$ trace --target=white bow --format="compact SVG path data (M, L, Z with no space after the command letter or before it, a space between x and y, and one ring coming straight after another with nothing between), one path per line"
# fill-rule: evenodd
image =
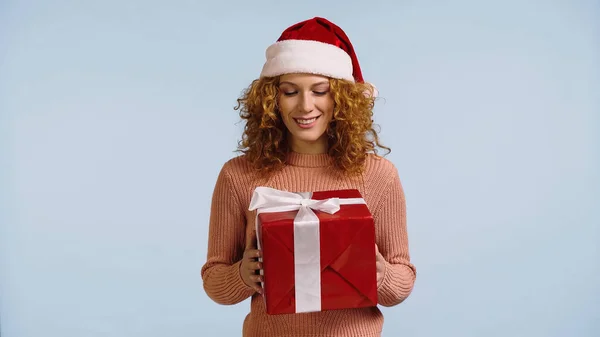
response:
M279 190L267 187L257 187L254 192L249 207L249 211L257 210L261 213L283 212L288 211L299 210L303 208L317 210L331 214L336 213L340 208L340 199L336 197L323 200L317 200L311 199L312 193L308 192L302 193L296 193Z

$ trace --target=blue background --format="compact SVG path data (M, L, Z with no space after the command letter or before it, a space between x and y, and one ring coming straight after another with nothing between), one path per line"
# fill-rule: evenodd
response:
M315 16L325 16L345 29L356 48L365 77L381 90L375 116L384 142L394 150L389 157L398 168L406 192L411 255L419 273L412 297L397 307L385 309L384 336L474 336L583 337L600 336L600 145L600 4L596 1L390 1L368 2L184 1L5 1L0 2L0 327L2 337L185 336L239 336L249 302L229 307L213 304L203 292L199 270L205 260L210 197L221 164L232 157L243 126L233 108L240 92L260 73L266 48L288 25Z

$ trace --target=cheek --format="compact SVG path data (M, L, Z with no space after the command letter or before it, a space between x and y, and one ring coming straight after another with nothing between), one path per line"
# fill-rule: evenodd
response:
M327 99L322 102L320 110L322 111L326 120L328 121L333 117L334 103L332 99Z
M293 105L290 99L279 99L278 102L278 109L280 113L283 118L288 118L289 114L291 113L293 109Z
M291 112L293 112L293 109L289 101L284 99L285 100L280 100L278 104L278 113L284 125L288 128L290 128L293 123L295 123L290 116Z

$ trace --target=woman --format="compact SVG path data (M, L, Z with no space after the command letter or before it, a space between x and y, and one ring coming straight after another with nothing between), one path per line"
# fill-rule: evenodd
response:
M285 30L277 42L267 49L267 59L259 79L255 80L238 101L241 117L247 122L240 145L243 155L226 162L218 177L212 200L207 261L201 272L205 290L210 298L219 304L232 305L251 297L251 311L243 323L243 336L381 336L383 316L377 307L335 310L287 315L267 315L261 293L260 252L256 247L253 212L247 211L253 192L258 185L295 192L348 189L359 189L374 217L376 232L377 292L379 305L394 306L406 299L412 290L417 272L409 259L404 193L396 170L392 163L376 154L376 147L382 147L372 124L372 111L376 89L364 82L354 50L347 36L339 27L323 18L314 18L294 25Z

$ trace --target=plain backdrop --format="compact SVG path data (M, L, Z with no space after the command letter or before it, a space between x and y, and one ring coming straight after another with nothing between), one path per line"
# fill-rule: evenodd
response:
M205 261L210 199L216 176L223 163L233 156L243 126L233 108L240 92L261 72L265 50L288 25L316 16L326 17L343 27L354 44L366 78L380 89L374 121L380 125L382 141L394 151L387 157L397 165L407 197L410 250L419 275L412 296L398 307L385 308L384 336L470 336L585 337L600 336L600 134L600 4L594 0L532 1L340 1L336 2L216 1L4 1L0 2L0 330L2 337L239 336L249 301L233 306L216 305L204 294L199 270Z

